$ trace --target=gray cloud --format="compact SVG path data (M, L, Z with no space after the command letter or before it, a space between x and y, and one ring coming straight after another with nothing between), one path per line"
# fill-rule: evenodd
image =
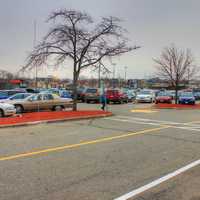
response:
M200 51L199 43L200 27L200 21L199 23L200 14L199 9L200 5L200 1L196 0L123 0L103 0L99 1L91 0L41 0L0 0L1 4L0 11L0 69L7 69L13 71L17 71L17 69L25 63L25 59L33 45L33 21L37 19L37 39L39 40L44 35L48 28L48 26L45 21L50 12L55 9L62 7L77 9L86 11L88 12L97 19L102 16L114 15L123 18L124 20L123 24L129 32L129 36L131 39L133 44L138 43L144 47L135 52L127 54L119 59L116 59L118 74L122 74L123 72L124 66L128 66L129 78L134 77L143 77L154 73L152 57L158 57L163 47L172 43L174 43L181 47L187 48L191 48L196 58L197 62L199 62L198 55ZM71 76L70 69L66 71L66 76ZM62 73L57 72L58 75Z

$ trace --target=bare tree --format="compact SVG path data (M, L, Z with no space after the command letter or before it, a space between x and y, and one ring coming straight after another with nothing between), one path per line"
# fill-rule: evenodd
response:
M0 79L11 80L14 76L12 73L5 70L0 70Z
M171 45L171 46L164 48L159 59L153 59L157 64L156 68L157 70L157 75L169 81L174 88L175 90L175 102L177 105L178 95L178 91L181 83L185 82L184 81L189 79L188 77L190 77L190 79L196 75L196 74L198 70L197 66L194 65L194 60L191 52L189 49L185 50L178 49L175 45Z
M139 48L138 46L130 47L126 46L128 41L124 36L125 31L120 25L120 19L113 17L103 18L100 22L93 26L93 21L92 17L85 13L79 11L62 9L52 13L48 19L48 22L53 22L52 28L50 30L39 45L35 47L35 48L28 58L28 63L26 67L44 65L47 61L52 60L56 61L57 65L64 63L67 59L71 59L73 66L73 75L74 97L74 103L73 110L77 110L77 82L79 78L80 72L86 68L96 66L99 62L104 68L103 62L104 58L111 58L117 56L135 49Z

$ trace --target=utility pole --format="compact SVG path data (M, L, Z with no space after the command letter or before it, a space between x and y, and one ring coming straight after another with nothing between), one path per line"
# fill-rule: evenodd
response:
M126 82L127 70L127 66L124 67L125 71L125 85L126 87Z

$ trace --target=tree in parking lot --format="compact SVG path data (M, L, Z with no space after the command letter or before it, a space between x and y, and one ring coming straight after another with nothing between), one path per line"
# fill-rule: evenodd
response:
M178 49L175 45L171 45L171 46L164 48L159 59L152 59L156 62L157 66L156 64L157 75L169 81L172 87L174 88L175 92L175 101L176 105L178 101L178 91L181 83L192 78L197 74L198 70L197 66L195 65L194 64L194 60L191 52L189 49L185 50Z
M77 84L79 77L81 71L89 67L94 67L100 64L102 68L107 69L103 63L106 57L110 59L116 56L121 55L132 50L139 48L138 46L131 47L127 46L128 40L124 36L124 30L120 25L120 19L113 17L103 18L100 22L93 26L93 18L86 13L78 11L72 10L61 9L52 13L48 19L48 22L53 22L52 27L38 46L36 46L28 58L28 63L26 67L30 67L36 65L42 65L49 61L55 60L57 65L64 63L68 59L72 60L73 69L74 103L73 110L77 110Z

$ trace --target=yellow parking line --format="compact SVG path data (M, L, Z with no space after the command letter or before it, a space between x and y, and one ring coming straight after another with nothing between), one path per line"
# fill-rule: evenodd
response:
M75 144L67 145L51 148L46 149L37 151L24 153L8 156L6 156L0 157L0 161L12 160L20 158L29 157L42 154L59 151L68 149L77 148L83 146L100 143L106 142L118 139L120 139L137 135L148 133L155 131L157 131L171 127L169 126L161 126L163 127L148 129L136 132L129 133L116 136L108 137L103 138L95 140L87 141Z
M145 109L135 109L131 110L131 112L136 113L152 113L159 112L157 110Z

